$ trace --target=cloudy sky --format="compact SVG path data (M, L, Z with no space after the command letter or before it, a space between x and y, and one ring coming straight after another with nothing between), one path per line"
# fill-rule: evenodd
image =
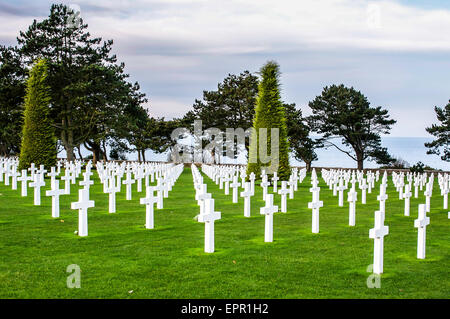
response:
M372 104L385 106L398 122L391 132L391 136L429 136L424 128L436 121L433 106L444 106L450 98L450 1L438 0L411 1L317 0L312 1L264 0L168 0L108 1L70 0L61 3L78 5L92 35L114 40L114 53L125 63L133 81L137 80L149 98L151 114L170 118L180 116L190 109L195 98L201 98L203 90L215 89L218 83L230 73L239 73L245 70L256 72L266 60L274 59L281 65L283 98L286 102L295 103L309 114L307 103L320 93L324 86L342 83L356 88L368 97ZM28 0L10 1L0 0L0 43L13 45L19 30L25 30L34 18L40 20L48 15L51 1Z

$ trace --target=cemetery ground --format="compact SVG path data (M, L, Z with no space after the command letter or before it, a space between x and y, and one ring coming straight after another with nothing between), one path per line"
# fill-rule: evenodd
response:
M211 254L204 253L204 225L193 218L199 213L190 168L186 168L164 202L164 209L155 209L155 230L145 229L145 206L139 204L139 199L145 196L145 190L138 194L134 183L131 202L125 199L124 184L117 196L117 213L108 214L108 195L102 192L102 186L95 171L93 177L95 184L90 187L90 199L95 201L95 207L88 210L89 237L79 237L75 234L78 224L78 211L70 209L70 203L78 200L78 185L71 185L71 194L60 196L61 218L51 218L51 198L44 196L50 185L48 177L42 192L42 206L33 206L33 192L29 188L28 197L20 197L20 186L16 191L0 183L0 298L263 298L448 298L450 293L449 267L450 263L450 237L447 211L442 210L442 201L436 179L431 205L430 224L427 228L426 260L417 259L417 229L413 225L418 213L417 205L425 202L422 190L418 199L411 197L411 212L409 217L404 216L404 201L399 199L390 177L387 190L386 215L385 225L390 227L384 243L384 272L381 276L381 288L367 288L367 278L373 273L366 270L373 262L373 239L369 239L369 231L374 225L374 213L378 208L379 181L367 199L367 205L361 204L359 193L356 208L356 227L348 226L348 202L338 208L338 200L320 178L320 199L325 202L320 211L320 234L311 234L311 212L307 203L311 201L309 173L299 186L294 199L287 199L287 213L275 213L274 218L274 243L264 243L264 216L258 212L263 205L261 186L256 186L251 202L251 219L243 216L243 197L238 204L232 204L232 195L225 195L214 182L202 173L215 202L215 210L222 212L222 218L215 223L215 252ZM81 267L81 288L67 288L67 265L76 264ZM280 195L275 195L275 204L280 206Z

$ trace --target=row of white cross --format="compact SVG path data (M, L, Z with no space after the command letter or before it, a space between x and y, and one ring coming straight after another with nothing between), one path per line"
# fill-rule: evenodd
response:
M343 192L348 186L348 182L352 185L348 193L349 211L349 226L355 226L355 216L357 196L356 182L362 191L362 203L366 204L366 189L370 194L380 176L380 172L367 172L365 178L363 172L356 171L330 170L323 169L321 173L324 180L335 196L339 193L339 205L343 207ZM426 227L430 222L430 218L425 215L430 211L430 201L434 179L432 173L427 180L427 174L407 174L406 176L410 184L402 185L401 180L405 175L393 173L392 180L397 189L401 194L400 199L405 199L405 216L409 216L410 207L409 200L411 196L411 182L417 180L417 187L426 187L425 195L426 203L419 205L419 216L413 223L418 230L417 259L425 259ZM244 217L250 217L250 197L254 195L254 188L255 176L252 172L247 183L244 168L237 166L204 165L201 170L219 186L219 190L225 188L225 194L229 194L229 186L233 187L233 203L237 203L236 194L240 185L245 188L240 197L244 197ZM375 212L375 227L369 231L369 237L374 239L374 263L373 272L379 274L383 272L383 246L384 238L389 232L388 226L384 226L385 214L385 204L388 197L386 191L388 178L385 170L380 186L380 192L377 198L379 202L379 210ZM273 242L273 214L279 211L278 206L273 205L273 194L268 193L269 182L264 170L261 175L263 192L263 197L265 201L265 206L260 208L260 213L265 215L265 242ZM202 207L206 202L214 204L211 194L206 192L207 185L203 183L203 178L196 166L192 164L192 172L196 194L200 207L200 216L214 214L213 210ZM308 208L312 209L312 233L319 233L319 209L324 206L319 197L320 193L319 182L316 172L313 168L311 179L311 185L312 201L308 203ZM302 181L306 172L302 170L299 175L297 171L293 171L288 181L281 181L281 189L277 191L281 198L281 212L286 212L286 195L294 190L298 180ZM438 174L441 193L444 197L444 209L447 209L447 197L450 179L448 174ZM205 252L214 252L214 244L213 231L208 231L205 235ZM274 190L276 192L278 178L276 172L272 178ZM208 227L214 229L214 219L208 219ZM238 176L241 176L241 183L238 183ZM292 187L287 189L288 184ZM229 181L233 182L228 186Z
M99 162L97 166L97 171L105 193L109 194L109 213L116 213L115 194L121 190L120 185L124 184L126 188L126 199L131 201L131 186L136 180L138 193L142 191L142 180L145 179L146 197L141 199L141 204L146 204L146 228L153 229L153 207L152 203L156 203L158 209L163 209L163 198L168 198L168 193L183 170L183 165L179 165L155 163L123 163L111 162L105 163ZM17 158L0 158L0 181L4 181L5 185L9 185L9 180L12 176L12 190L17 189L17 181L22 182L21 196L27 196L28 186L34 188L34 205L41 205L41 187L45 186L45 175L50 177L51 189L46 191L46 196L52 196L52 218L60 218L60 205L59 201L60 195L70 195L70 185L75 183L82 171L83 161L70 162L63 160L58 161L56 167L51 167L49 174L42 164L38 170L33 162L28 169L21 170L21 174L17 174L17 168L19 163ZM78 210L78 228L77 235L82 236L88 236L87 210L95 206L95 202L89 199L89 189L95 182L89 178L93 175L91 171L93 164L89 161L86 166L83 178L78 184L84 188L79 189L79 201L71 203L71 209ZM65 187L60 190L59 185L60 180L65 181ZM58 181L62 167L66 168L64 174ZM156 179L157 186L149 186L149 178L151 183ZM125 180L121 182L123 175L127 176ZM133 172L135 179L130 176ZM156 190L157 196L153 195Z

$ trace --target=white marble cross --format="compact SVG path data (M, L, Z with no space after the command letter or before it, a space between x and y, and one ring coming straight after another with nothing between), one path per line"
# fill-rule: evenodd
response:
M31 181L31 177L27 176L27 171L28 170L24 169L21 171L21 175L18 179L21 183L21 196L27 196L27 188L28 188L27 184L30 179Z
M410 214L410 199L412 195L411 190L410 192L411 184L406 184L405 187L405 192L403 193L403 197L405 201L404 204L404 216L409 216Z
M441 196L443 196L443 209L448 209L448 198L449 188L447 184L441 191Z
M200 214L204 214L205 212L205 202L207 199L211 199L211 194L209 193L207 193L207 184L202 184L200 187L199 192L197 198L198 204L200 207Z
M312 233L319 233L319 211L320 207L323 207L323 201L319 201L320 191L320 187L314 186L310 188L310 192L312 192L312 201L308 203L308 208L312 209Z
M56 218L60 217L60 213L59 196L63 195L65 193L64 189L59 189L59 180L56 179L55 178L51 184L51 190L47 190L46 192L46 196L51 196L52 198L52 218Z
M52 169L51 170L50 173L46 174L51 177L51 184L53 183L56 178L56 176L60 175L56 172L56 170L54 166L50 168Z
M418 228L418 232L417 253L417 258L420 259L425 259L426 243L426 226L430 224L430 218L426 216L426 205L420 203L419 208L419 212L418 217L419 218L414 221L414 227Z
M71 209L78 209L79 214L78 215L78 236L88 236L88 214L87 216L88 208L94 207L95 202L89 199L89 190L82 188L84 189L79 189L79 198L78 202L71 202Z
M289 188L289 199L293 199L294 197L294 188L295 190L294 186L296 183L296 182L293 177L292 175L291 175L288 182Z
M267 195L267 191L268 187L270 184L267 180L267 175L263 175L263 178L261 183L260 184L260 185L263 189L263 200L265 200Z
M33 182L29 184L29 186L34 188L34 205L40 205L41 203L41 195L40 188L46 185L44 181L42 175L36 173L35 175L34 173L34 180Z
M255 189L255 179L256 177L254 173L252 172L251 172L249 177L251 185L251 191L254 195Z
M255 195L251 192L251 184L250 182L246 182L244 186L244 192L241 192L240 196L243 197L244 197L244 216L246 217L250 217L251 209L250 207L251 203L251 196Z
M214 199L205 199L205 213L198 216L198 222L205 223L205 244L204 251L207 253L214 253L214 225L215 221L221 219L221 212L214 212Z
M146 223L145 225L146 229L153 229L154 227L154 204L157 203L157 196L154 196L154 187L148 186L146 188L146 197L142 198L140 198L140 204L146 205Z
M83 187L89 191L90 186L94 184L94 181L90 180L90 174L92 174L93 173L86 172L82 174L84 178L82 182L81 180L79 183L80 186L85 186Z
M62 178L60 179L65 181L65 194L68 195L70 194L70 183L71 179L70 172L68 168L66 168L65 171L65 175L61 177Z
M273 187L273 193L277 193L277 185L279 178L277 175L277 172L274 172L272 179Z
M388 198L388 196L386 193L386 184L383 183L383 181L380 185L380 195L377 196L377 200L379 201L379 210L385 213L385 203Z
M431 187L432 189L432 187L430 183L427 183L426 185L426 189L424 193L425 197L426 197L426 201L425 205L426 209L426 212L430 212L430 205L432 193Z
M116 193L119 192L119 187L115 185L115 180L114 176L110 176L105 180L105 184L107 184L107 189L106 187L105 193L108 193L109 203L109 213L115 213L116 211Z
M126 180L125 180L122 182L125 186L126 184L126 200L131 200L132 198L132 184L136 183L134 182L136 181L131 178L131 173L129 170L126 174Z
M350 191L348 193L348 197L347 199L349 203L349 226L355 226L355 215L356 209L357 193L354 188L353 186Z
M362 182L360 186L358 187L360 188L362 192L361 199L362 204L366 204L366 191L368 188L368 186L366 182L366 179L362 179Z
M281 195L281 212L286 213L287 211L287 194L290 192L288 188L287 187L287 183L286 181L282 181L281 184L281 189L277 191L279 192L277 193Z
M11 171L10 175L12 178L11 187L12 185L12 190L17 190L17 178L21 175L17 172L17 168L14 166Z
M380 211L375 211L375 224L374 228L370 229L369 234L370 238L374 239L374 254L373 271L375 274L379 274L383 273L384 245L384 238L389 232L389 227L384 225L384 212Z
M230 179L228 175L227 175L223 177L222 180L224 184L223 185L224 189L224 193L225 195L229 195L230 181Z
M273 214L277 212L278 212L278 206L274 206L273 203L273 194L267 194L266 197L265 202L265 206L260 208L260 214L265 215L265 242L273 242Z
M233 181L230 186L231 186L233 190L232 201L234 203L238 203L238 189L240 185L239 181L238 183L238 178L239 177L235 176L233 177Z
M342 177L339 181L339 187L338 185L337 189L339 192L339 207L343 207L344 205L344 190L348 187L345 187L343 183L343 181Z
M164 187L162 184L162 180L161 178L157 178L157 184L154 190L157 191L157 196L158 200L157 203L157 209L163 209L163 195Z

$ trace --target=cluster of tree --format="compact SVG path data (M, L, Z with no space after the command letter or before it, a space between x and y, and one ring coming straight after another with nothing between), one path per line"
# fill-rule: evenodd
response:
M163 118L152 118L144 106L148 101L137 83L130 83L123 63L117 62L117 57L111 53L113 41L91 37L82 19L78 17L80 23L73 23L73 10L64 5L52 5L49 17L40 22L34 21L25 32L20 32L16 47L0 47L0 155L19 154L23 143L24 111L25 96L31 84L31 66L39 66L33 76L44 76L49 98L45 112L54 135L53 141L55 149L65 149L69 161L75 159L75 149L81 158L81 145L91 151L93 160L107 159L107 145L110 149L110 159L123 159L128 151L137 151L139 160L145 160L145 150L151 149L159 153L172 149L177 141L171 140L171 132L178 127L190 127L193 133L193 120L202 120L203 127L213 127L225 132L227 128L277 127L281 130L280 147L285 155L290 153L298 160L304 162L309 170L313 161L317 160L316 149L322 147L335 147L356 161L358 169L362 169L365 160L371 160L383 165L390 165L396 161L381 144L381 134L388 134L395 121L389 117L388 111L380 106L372 107L367 99L361 92L343 85L326 86L318 97L308 103L313 115L305 117L296 105L283 102L279 90L279 66L274 62L267 62L256 76L246 70L238 75L229 74L214 91L204 91L202 99L196 99L191 110L181 118L168 121ZM450 103L443 108L435 108L440 125L434 125L426 130L437 138L426 145L429 149L428 153L440 155L443 160L450 161L449 140ZM247 138L243 144L233 140L233 145L223 145L221 154L212 154L212 160L225 155L228 148L233 147L236 151L236 157L242 150L249 154L249 142ZM283 172L289 167L289 158L283 158ZM214 136L203 136L202 143L207 144Z
M141 93L139 84L128 82L129 75L124 72L125 64L117 62L117 57L110 52L114 41L91 37L80 16L78 23L73 23L74 11L63 4L51 6L49 17L39 22L35 20L25 32L21 32L17 39L18 45L14 47L0 47L0 153L4 155L19 154L22 136L25 89L26 83L29 76L28 71L38 61L45 61L47 72L46 83L50 97L50 102L48 106L50 124L56 136L55 142L66 151L68 160L74 160L76 148L81 158L80 149L82 145L92 152L94 161L107 158L107 145L111 146L113 157L131 150L137 150L141 159L145 159L145 149L150 148L163 151L167 148L167 136L161 136L161 132L167 132L172 124L162 119L151 118L144 106L147 101L145 94Z

